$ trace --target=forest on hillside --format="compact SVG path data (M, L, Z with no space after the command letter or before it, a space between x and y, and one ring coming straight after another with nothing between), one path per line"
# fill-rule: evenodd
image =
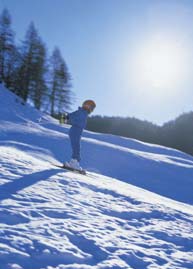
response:
M162 145L180 150L192 155L193 155L193 111L188 113L184 113L175 119L166 123L161 126L159 126L150 122L128 117L127 118L119 117L94 116L88 119L87 129L93 131L103 133L108 133L126 137L133 138L146 142Z

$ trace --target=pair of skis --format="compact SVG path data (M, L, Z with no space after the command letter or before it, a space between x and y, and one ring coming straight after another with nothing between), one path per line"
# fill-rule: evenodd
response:
M55 165L56 167L67 170L78 173L84 175L88 174L87 173L86 170L82 169L82 170L75 169L65 165L66 164L61 164L63 165Z

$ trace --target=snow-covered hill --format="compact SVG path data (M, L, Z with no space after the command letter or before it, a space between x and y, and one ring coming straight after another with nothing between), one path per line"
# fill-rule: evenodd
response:
M56 121L28 106L21 105L20 101L11 93L0 86L0 150L1 154L0 165L0 269L91 269L116 269L120 268L129 269L168 269L193 268L193 158L179 151L130 139L108 135L85 132L82 145L83 152L82 156L83 160L82 165L90 171L87 176L77 174L59 169L53 165L70 158L70 150L68 138L68 126L60 126Z

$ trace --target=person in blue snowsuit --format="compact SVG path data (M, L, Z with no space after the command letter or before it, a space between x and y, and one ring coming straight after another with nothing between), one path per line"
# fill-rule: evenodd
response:
M70 162L66 162L64 165L77 170L82 170L81 166L80 165L81 155L80 148L80 144L82 133L86 126L87 122L88 115L95 109L96 105L94 101L90 100L86 100L83 104L82 107L79 107L78 110L68 114L67 116L68 122L71 126L72 125L69 131L69 136L71 144L72 154L72 158Z

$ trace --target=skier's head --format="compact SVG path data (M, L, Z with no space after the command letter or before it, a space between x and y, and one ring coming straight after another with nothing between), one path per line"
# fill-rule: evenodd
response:
M86 110L90 113L95 109L96 105L96 103L92 100L87 100L83 102L82 107L82 108Z

